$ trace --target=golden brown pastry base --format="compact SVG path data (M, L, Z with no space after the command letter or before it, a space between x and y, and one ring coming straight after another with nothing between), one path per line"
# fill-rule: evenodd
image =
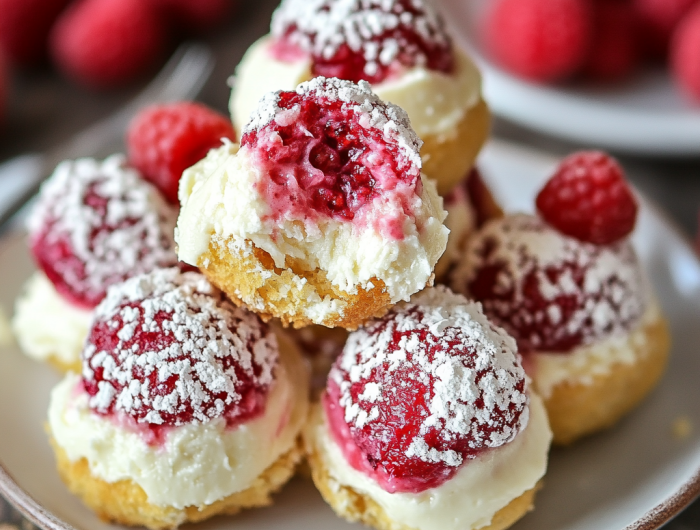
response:
M315 323L330 327L356 328L370 318L381 316L387 312L391 304L389 296L386 292L383 281L373 278L374 287L367 291L358 286L358 294L349 294L332 285L322 270L306 271L292 259L287 257L286 270L275 267L273 260L268 253L251 245L253 252L246 254L240 250L232 250L228 240L211 240L208 251L200 257L198 266L209 280L223 291L238 305L245 306L265 320L275 317L279 318L285 326L303 327ZM338 313L329 314L322 322L313 322L305 313L308 301L314 294L323 299L327 296L335 300L340 300L346 304L342 315Z
M553 443L557 445L568 445L582 437L611 427L642 400L658 382L666 367L670 343L670 339L667 324L662 316L655 321L646 325L644 331L646 341L637 355L638 361L633 364L615 364L609 374L594 376L591 384L564 382L555 387L545 403L553 435ZM535 375L535 389L537 386L537 379Z
M243 509L267 506L272 504L271 495L281 488L293 475L297 464L303 456L301 441L264 471L248 489L233 494L210 505L199 507L193 506L182 509L156 506L148 502L147 497L142 488L130 480L124 480L110 484L92 475L87 460L83 458L75 462L70 462L64 450L51 439L52 446L56 455L59 473L71 492L76 495L104 521L131 526L145 526L153 530L169 529L188 522L197 522L218 515L234 515Z
M305 433L306 457L311 473L311 478L324 499L331 507L337 515L350 522L359 522L380 530L416 530L392 520L386 513L383 508L370 497L348 486L339 484L331 477L323 459L316 449L313 432L314 422L318 420L321 404L316 404L312 410L308 427ZM541 486L540 482L532 488L513 500L494 514L491 523L478 529L470 529L466 528L463 530L503 530L509 527L526 514L534 509L534 496Z
M459 123L454 134L448 137L435 135L428 135L422 138L424 143L421 149L421 156L423 160L423 172L437 182L437 188L440 195L445 196L463 179L473 165L480 150L487 138L490 130L490 113L485 102L481 99L477 104L468 110Z

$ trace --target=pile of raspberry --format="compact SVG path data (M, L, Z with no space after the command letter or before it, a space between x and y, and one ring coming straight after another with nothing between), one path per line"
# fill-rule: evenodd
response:
M700 0L491 0L483 25L485 44L491 56L502 66L516 75L538 82L559 82L575 77L607 82L621 81L627 78L644 63L667 63L676 82L691 99L700 102Z
M184 37L201 34L215 28L227 19L235 0L0 0L0 54L13 65L22 68L38 66L48 56L60 72L80 84L91 88L102 89L125 84L146 73L166 58L174 43ZM3 93L0 87L0 102Z

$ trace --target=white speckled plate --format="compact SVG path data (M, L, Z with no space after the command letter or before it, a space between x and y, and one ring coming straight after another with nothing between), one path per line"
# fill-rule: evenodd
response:
M535 510L515 526L513 530L651 530L659 527L689 503L700 491L700 354L700 264L687 243L660 212L645 203L634 240L672 325L674 344L670 367L659 388L632 414L613 430L586 440L569 449L554 451L543 489L538 496ZM101 522L68 493L57 475L43 427L50 388L60 379L54 372L23 357L15 346L0 346L0 460L17 485L0 469L0 490L42 528L53 530L104 530L111 527ZM220 518L197 526L202 529L217 530L234 527L240 530L341 530L352 526L336 518L309 482L298 478L285 488L272 508L247 512L235 518ZM557 162L553 159L494 140L481 156L481 168L489 184L507 209L528 210L538 186ZM14 235L0 241L0 306L8 315L21 286L33 269L21 235ZM682 417L694 427L683 440L673 434L673 424Z
M667 71L661 68L641 70L622 83L609 85L574 83L563 85L547 85L532 83L512 75L490 61L481 48L478 24L479 14L486 0L437 0L458 41L471 50L483 74L485 97L494 113L531 129L592 147L604 148L644 155L685 156L700 156L700 105L694 105L680 93Z

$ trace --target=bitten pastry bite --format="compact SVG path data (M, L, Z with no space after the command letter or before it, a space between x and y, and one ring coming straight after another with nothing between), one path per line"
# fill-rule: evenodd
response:
M104 520L159 529L272 503L270 496L289 479L303 454L298 436L306 418L308 402L308 368L291 344L277 341L274 333L253 314L234 306L199 273L164 268L111 287L97 310L84 353L82 377L71 373L52 392L49 414L49 428L61 475L70 489Z
M277 90L292 90L300 83L318 76L335 77L356 82L364 80L372 84L372 89L381 99L398 105L408 113L413 127L424 143L422 154L425 173L438 182L438 191L444 195L460 181L472 165L488 134L489 112L481 97L481 79L477 68L462 50L455 46L445 30L443 21L427 0L283 0L273 15L270 34L252 45L237 68L229 106L236 129L240 134L263 94Z
M515 338L531 374L535 388L545 401L556 444L568 444L583 436L613 425L653 388L663 373L669 349L667 325L627 236L634 226L636 206L616 164L593 153L593 169L571 157L563 166L575 162L564 185L555 176L552 180L559 189L546 211L554 226L536 215L516 214L489 222L470 239L464 259L453 274L452 287L482 303L485 314ZM597 203L561 204L582 190L595 190ZM578 238L604 240L598 245ZM623 220L609 219L625 211ZM579 238L568 236L560 230L578 234ZM595 185L584 181L595 178ZM615 172L614 178L605 174Z
M267 318L279 317L285 325L304 326L312 323L354 329L370 317L384 314L391 305L410 296L432 282L433 267L445 249L448 231L442 223L446 216L433 182L421 175L420 141L410 127L407 116L399 107L381 102L365 82L355 83L320 77L299 86L296 91L269 93L244 131L240 148L232 144L211 151L207 157L184 173L180 189L181 210L176 233L180 259L197 267L232 299Z
M89 328L92 310L103 298L108 286L132 276L177 263L173 233L177 214L176 209L168 205L154 187L143 180L137 171L126 166L123 155L113 155L105 160L83 159L62 162L42 187L40 197L29 221L29 237L32 256L39 270L28 281L24 293L17 301L12 326L20 346L26 354L38 360L47 361L64 371L71 369L80 373L80 352Z
M533 507L533 498L546 467L551 434L542 402L530 389L513 340L502 329L491 326L477 305L443 287L425 289L409 302L396 305L387 315L350 334L349 340L330 374L321 405L316 406L304 435L313 481L336 513L350 521L359 521L382 530L500 530L508 527Z

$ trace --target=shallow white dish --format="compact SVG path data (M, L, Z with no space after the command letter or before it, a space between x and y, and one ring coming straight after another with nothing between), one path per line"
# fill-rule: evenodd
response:
M671 322L674 344L670 367L660 386L640 407L613 430L584 441L569 449L553 451L544 487L537 497L536 510L514 526L514 530L649 530L657 528L683 508L700 492L700 386L696 383L700 368L700 326L696 325L700 309L700 265L686 242L659 212L645 204L634 240L642 260L651 274L662 304ZM21 487L15 489L0 468L0 489L40 527L53 530L105 530L112 527L101 522L65 489L54 469L54 463L43 428L50 389L60 379L51 369L28 360L13 346L0 346L0 461ZM529 210L536 190L551 171L557 160L494 140L481 155L481 169L497 197L508 210ZM272 508L247 512L235 518L235 528L242 530L319 530L359 528L337 519L309 482L298 478L285 488ZM0 307L9 315L15 298L32 269L22 236L17 234L0 241ZM674 437L671 426L678 417L687 418L695 427L685 440ZM196 526L201 529L220 530L234 526L232 519L220 518ZM46 509L32 504L25 491Z
M532 83L513 76L488 60L482 52L477 24L484 0L438 0L458 42L469 49L480 67L483 75L485 99L495 114L534 130L589 146L645 155L700 156L700 105L693 106L681 93L664 69L641 71L619 85L586 86L582 84L555 86Z

